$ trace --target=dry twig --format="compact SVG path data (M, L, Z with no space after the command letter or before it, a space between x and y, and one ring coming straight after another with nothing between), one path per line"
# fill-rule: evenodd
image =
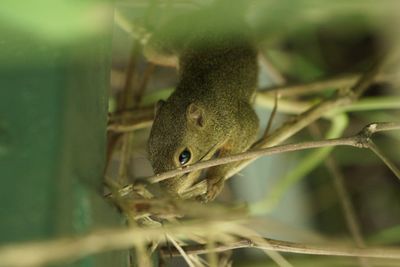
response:
M370 139L373 134L383 131L398 130L400 129L400 123L394 122L383 122L379 123L373 123L366 126L357 134L353 136L334 139L315 141L310 141L258 149L252 150L238 154L226 157L213 159L201 162L153 176L145 179L151 183L154 183L187 173L219 165L250 159L254 160L261 156L272 155L281 153L315 148L335 146L350 146L360 148L369 148L375 153L381 153L375 149L377 148L372 149L370 144L374 145ZM205 181L202 181L195 186L194 190L185 192L183 196L185 198L190 198L206 192ZM121 188L120 192L123 196L132 190L132 185L128 185ZM397 168L389 159L389 164L390 168L395 170L394 172L400 180L400 176ZM383 154L376 154L381 158Z

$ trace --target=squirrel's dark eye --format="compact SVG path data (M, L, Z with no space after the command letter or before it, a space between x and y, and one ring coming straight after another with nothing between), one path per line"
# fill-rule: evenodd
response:
M188 163L191 157L191 153L188 149L184 149L186 150L183 150L179 156L179 163L182 165L184 165Z

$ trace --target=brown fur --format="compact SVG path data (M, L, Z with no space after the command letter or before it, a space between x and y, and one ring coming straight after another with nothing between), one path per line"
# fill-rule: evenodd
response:
M232 32L221 31L212 17L199 26L200 31L186 34L187 38L183 44L181 40L163 40L170 46L163 50L174 51L178 55L180 78L176 90L166 101L159 106L150 135L148 143L149 157L156 174L180 167L178 159L180 153L186 148L190 150L192 155L189 164L208 159L214 156L225 156L245 151L255 140L258 130L258 119L251 105L251 100L257 86L257 55L243 22L236 20L231 21ZM223 177L233 164L211 167L205 176L208 182L208 190L205 200L211 200L222 190L224 182ZM200 172L195 172L190 174L172 178L161 183L169 192L177 196L199 179ZM162 42L159 38L158 44L152 47L160 47ZM156 51L149 54L156 55Z

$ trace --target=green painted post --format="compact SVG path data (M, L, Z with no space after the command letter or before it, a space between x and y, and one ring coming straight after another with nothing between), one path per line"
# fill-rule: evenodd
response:
M107 104L109 82L113 12L111 1L77 1L57 0L23 1L6 0L0 11L0 193L0 245L17 242L48 239L86 233L94 229L123 224L121 216L107 203L101 197L105 155ZM107 253L86 258L68 266L126 266L128 253L124 251Z

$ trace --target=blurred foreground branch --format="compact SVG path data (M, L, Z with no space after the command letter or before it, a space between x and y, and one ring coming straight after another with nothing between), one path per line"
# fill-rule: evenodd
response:
M193 236L213 236L217 242L222 235L239 236L239 241L226 244L222 246L215 246L215 250L223 251L237 248L250 247L256 247L264 250L319 255L326 255L367 257L391 259L400 259L400 248L397 247L375 248L362 249L351 247L311 246L295 243L270 239L263 239L264 243L259 237L244 236L244 228L239 222L222 220L206 221L201 221L171 225L166 225L162 227L148 227L144 228L132 227L121 229L111 229L99 230L83 236L55 239L55 240L14 244L0 246L0 267L24 267L41 266L68 261L69 262L94 254L108 251L125 249L133 247L141 247L152 241L158 242L164 239L165 235L190 237ZM187 254L199 254L208 252L203 245L198 246L183 247ZM168 253L165 248L163 252Z

